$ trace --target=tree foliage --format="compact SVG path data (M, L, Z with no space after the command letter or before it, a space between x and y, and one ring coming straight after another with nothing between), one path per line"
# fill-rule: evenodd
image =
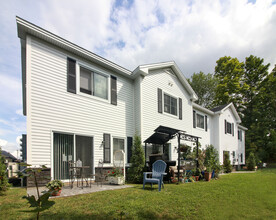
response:
M216 62L217 64L215 68L215 76L218 81L218 85L215 91L215 98L213 104L217 106L227 104L232 102L239 113L241 113L244 108L243 103L243 99L242 95L248 88L247 84L243 83L244 71L244 63L239 61L237 58L233 58L229 56L224 56L226 57L222 57Z
M211 73L205 74L204 73L200 71L199 73L194 73L188 81L191 86L197 95L198 97L198 101L197 99L196 103L202 106L207 108L211 108L215 106L213 106L213 102L215 95L215 90L217 86L217 80Z
M131 161L131 166L128 172L128 180L134 183L142 183L143 179L143 173L145 165L145 159L144 152L142 147L141 140L140 136L135 135L134 138L132 154Z
M2 151L0 147L0 193L4 191L8 190L9 186L6 170L6 165L4 163L4 157L2 155Z
M232 102L234 105L242 120L243 125L248 128L246 135L246 156L248 157L250 152L252 151L251 147L254 145L256 157L265 162L276 161L275 155L273 152L273 131L275 130L276 118L276 94L276 66L270 74L268 72L269 64L265 64L263 59L252 55L249 56L245 58L245 62L241 62L236 58L228 57L226 56L219 59L215 68L215 76L218 80L218 85L215 91L214 105L223 105Z

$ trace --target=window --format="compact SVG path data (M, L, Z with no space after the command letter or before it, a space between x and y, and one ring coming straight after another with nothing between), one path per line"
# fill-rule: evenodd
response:
M204 116L199 114L196 114L196 123L197 121L196 126L203 129L204 129Z
M238 130L238 140L242 141L242 130Z
M234 160L235 157L235 151L232 152L233 158Z
M243 154L241 153L240 157L241 155L241 163L243 163Z
M166 94L164 94L164 112L174 115L177 115L177 99Z
M104 99L108 99L108 77L104 75L96 73L82 67L80 67L80 92L88 94L99 97Z
M232 134L231 125L231 123L227 122L227 133Z

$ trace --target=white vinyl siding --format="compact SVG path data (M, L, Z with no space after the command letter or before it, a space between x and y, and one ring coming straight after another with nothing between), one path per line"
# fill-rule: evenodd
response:
M27 57L28 66L27 70L28 92L27 102L28 112L27 122L28 142L28 163L35 165L45 164L50 165L51 159L52 131L59 132L71 133L79 135L94 136L94 165L98 163L98 160L103 158L103 149L102 145L103 137L103 133L108 133L112 136L117 136L121 137L134 136L133 84L131 80L104 69L97 65L81 59L77 57L71 57L78 61L80 60L92 68L106 73L108 75L115 75L117 78L117 88L118 102L117 106L95 99L79 94L75 94L67 92L67 57L71 56L56 48L47 45L33 38L28 37L30 45Z

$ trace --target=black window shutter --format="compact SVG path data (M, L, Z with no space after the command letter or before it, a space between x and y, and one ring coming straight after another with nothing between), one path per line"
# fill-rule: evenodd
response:
M205 115L205 131L207 132L208 129L207 124L207 115Z
M158 90L158 113L162 113L162 91L159 87Z
M67 91L72 93L76 93L76 61L70 58L67 58Z
M182 100L183 99L179 98L179 119L182 120Z
M240 130L240 139L242 142L242 130Z
M104 151L104 163L110 163L111 161L111 156L110 141L110 134L103 134L103 139L104 143L103 141Z
M133 139L132 137L127 137L127 163L130 163L131 158L132 154Z
M193 110L193 128L196 128L196 111Z
M227 134L227 121L225 119L224 123L225 121L225 134Z
M232 136L234 136L234 123L232 123L232 130L231 128L232 132Z
M115 76L111 76L111 104L116 105L117 105L117 78Z
M240 130L238 130L238 140L240 140Z

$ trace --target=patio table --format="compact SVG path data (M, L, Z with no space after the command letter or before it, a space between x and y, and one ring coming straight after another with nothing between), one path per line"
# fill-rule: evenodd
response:
M78 170L79 170L80 176L81 186L83 190L83 185L84 181L86 182L86 186L90 185L88 183L88 176L85 175L83 171L85 170L83 169L88 169L91 167L89 166L72 166L71 168ZM77 182L77 187L78 185L78 180ZM73 182L71 183L73 184ZM73 185L71 186L73 187Z

